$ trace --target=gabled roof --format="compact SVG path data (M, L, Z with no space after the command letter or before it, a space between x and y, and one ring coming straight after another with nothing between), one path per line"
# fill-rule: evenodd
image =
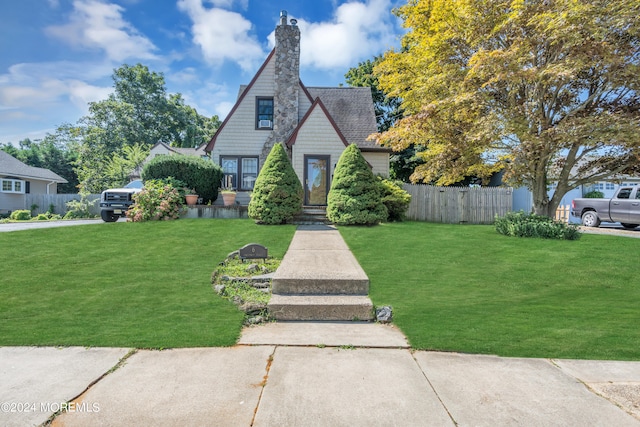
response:
M255 83L258 78L265 68L275 53L275 47L270 53L257 72L245 90L240 93L236 102L229 113L224 120L208 144L206 145L205 150L207 153L212 151L218 136L229 120L233 115L250 89Z
M67 183L68 181L55 173L48 169L29 166L0 149L0 175L15 177L21 179L29 179L42 180L59 183Z
M387 148L381 147L374 141L367 141L368 136L377 132L377 126L371 88L367 87L307 87L300 81L300 88L313 105L318 98L322 101L322 108L330 119L342 138L346 140L347 144L354 143L363 151L391 151ZM246 96L275 53L275 48L269 55L248 85L240 85L238 97L233 107L204 150L211 153L216 142L217 138Z
M377 132L377 126L371 88L367 87L307 87L308 92L314 99L319 98L348 143L354 143L363 151L389 151L374 142L367 140L368 136Z
M169 151L177 154L190 155L200 155L200 154L204 155L204 148L205 144L203 144L198 147L192 148L174 147L162 142L158 142L151 149L152 151L154 147L162 146Z
M295 130L286 142L286 146L290 148L295 144L298 134L299 130L304 127L304 124L315 109L320 108L333 127L339 137L345 146L346 148L349 144L349 143L339 128L320 98L316 98L312 105L307 112L300 122Z

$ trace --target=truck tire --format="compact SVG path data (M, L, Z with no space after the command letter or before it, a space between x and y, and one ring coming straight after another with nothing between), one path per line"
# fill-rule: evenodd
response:
M103 210L101 212L101 218L106 222L115 222L118 220L119 216L114 214L113 211Z
M582 216L582 224L587 227L599 227L599 226L601 222L596 212L592 211L586 211Z
M638 224L621 223L622 226L626 229L634 229L638 227Z

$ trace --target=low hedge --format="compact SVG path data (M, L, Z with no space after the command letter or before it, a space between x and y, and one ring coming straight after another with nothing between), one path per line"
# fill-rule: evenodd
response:
M555 221L549 217L532 214L526 214L522 211L518 212L509 212L503 217L496 217L494 224L498 233L508 236L517 237L532 237L565 240L575 240L579 239L581 235L576 225Z

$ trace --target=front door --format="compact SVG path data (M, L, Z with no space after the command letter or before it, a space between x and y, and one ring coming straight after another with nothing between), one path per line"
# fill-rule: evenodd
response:
M305 192L305 205L318 206L326 206L329 187L330 156L316 155L305 155L304 172L305 180L304 184Z

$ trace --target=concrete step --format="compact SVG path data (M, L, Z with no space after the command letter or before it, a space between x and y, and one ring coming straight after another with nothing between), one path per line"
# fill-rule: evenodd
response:
M280 321L335 321L372 320L374 316L372 303L368 296L360 295L283 295L273 294L268 305L268 309L271 316Z
M290 223L301 225L328 224L332 224L328 220L326 216L326 206L304 206L302 212L295 217Z
M311 278L301 279L297 278L285 279L282 278L277 280L273 279L272 284L272 290L273 294L286 295L357 295L364 296L368 295L369 285L368 279L364 280L331 278L327 279L317 278Z
M290 249L272 278L272 293L277 294L334 294L367 295L369 290L369 279L351 252L347 250L292 250L296 242L292 242Z

